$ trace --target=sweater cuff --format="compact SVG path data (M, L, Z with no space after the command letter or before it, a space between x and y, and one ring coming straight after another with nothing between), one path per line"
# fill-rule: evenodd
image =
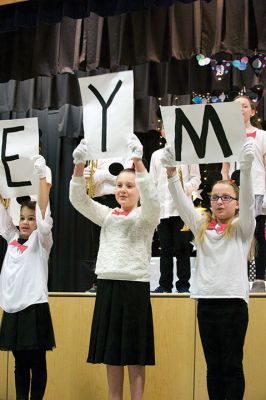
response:
M137 172L135 173L136 177L136 181L140 182L141 181L145 180L149 175L146 169L145 171L141 172Z
M84 176L79 176L81 177L77 176L72 176L72 182L80 184L84 183L85 185L85 180Z
M173 177L169 177L168 180L169 183L172 183L180 181L180 179L178 175L178 174L174 175Z

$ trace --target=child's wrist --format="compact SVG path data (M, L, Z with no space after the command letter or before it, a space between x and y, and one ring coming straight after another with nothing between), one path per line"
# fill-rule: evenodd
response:
M167 167L167 177L170 178L171 178L176 175L176 167Z

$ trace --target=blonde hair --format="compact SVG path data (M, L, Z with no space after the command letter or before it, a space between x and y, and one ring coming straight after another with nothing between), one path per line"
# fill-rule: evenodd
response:
M210 213L211 212L206 212L202 219L199 222L199 228L195 236L195 243L202 243L204 240L205 233L211 221L215 218L214 214ZM222 234L224 238L228 240L232 238L235 232L237 226L238 218L238 209L235 210L235 215L228 221L227 226ZM232 187L234 191L236 199L239 200L239 189L237 185L233 181L227 180L220 180L215 183L212 188L218 184L226 184ZM256 243L254 237L253 239L250 248L248 256L248 261L251 261L254 257L256 250Z

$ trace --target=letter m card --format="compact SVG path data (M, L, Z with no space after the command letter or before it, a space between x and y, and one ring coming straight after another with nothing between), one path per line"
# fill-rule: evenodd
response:
M245 128L240 104L237 102L229 102L225 103L200 105L186 105L178 107L175 106L161 107L164 127L166 134L167 143L175 149L176 163L183 164L200 163L198 164L211 163L231 162L238 160L245 140Z

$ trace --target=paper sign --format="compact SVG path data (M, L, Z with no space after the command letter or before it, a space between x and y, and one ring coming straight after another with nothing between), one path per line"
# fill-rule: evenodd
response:
M172 146L175 150L176 159L178 164L207 163L214 163L237 161L245 140L245 128L240 104L236 102L229 103L225 103L201 105L189 105L178 107L175 106L161 107L164 128L166 133L167 143Z
M0 193L3 198L9 198L33 194L38 192L38 184L39 180L37 175L33 173L33 168L34 162L30 158L30 157L39 153L39 143L38 120L37 118L27 118L25 119L3 120L0 121L0 142L1 150L0 173Z
M84 135L88 142L88 160L98 159L129 155L127 143L133 132L133 111L134 107L133 102L133 71L126 71L115 73L105 74L97 76L81 78L79 80L80 87L83 105L83 113Z

